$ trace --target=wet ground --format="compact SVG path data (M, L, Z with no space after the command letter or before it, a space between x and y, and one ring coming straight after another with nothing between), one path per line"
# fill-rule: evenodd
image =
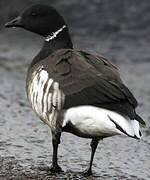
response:
M85 170L89 161L90 153L90 140L79 138L70 134L65 133L62 135L61 142L59 149L59 162L65 173L57 174L51 174L48 170L51 164L52 152L51 138L50 129L40 121L32 111L27 101L25 91L25 81L28 64L38 51L42 44L42 39L37 36L24 31L16 30L2 30L0 36L1 41L0 46L0 179L4 180L7 179L19 180L30 179L44 179L48 180L63 179L69 180L74 179L114 180L150 180L150 56L149 49L150 45L149 38L144 29L136 33L130 32L119 34L103 34L103 36L91 35L86 28L82 27L79 29L73 29L72 34L75 48L79 48L86 49L98 52L106 56L119 67L122 78L137 98L139 102L139 107L137 110L147 123L147 128L143 129L143 139L140 141L121 136L105 139L99 143L95 157L93 167L93 177L86 178L81 172Z

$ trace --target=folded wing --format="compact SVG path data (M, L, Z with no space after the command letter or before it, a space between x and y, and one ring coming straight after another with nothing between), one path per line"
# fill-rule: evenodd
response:
M51 67L47 70L54 80L58 82L61 89L65 96L65 99L63 108L65 109L76 106L85 105L91 105L104 108L118 112L123 115L130 117L130 119L135 119L137 115L136 114L135 109L137 105L137 102L135 98L129 90L123 83L120 78L117 68L112 64L105 58L96 54L92 54L88 52L71 50L69 49L64 50L60 50L56 52L51 55L50 60L48 59L49 67ZM144 124L144 122L141 118L137 118L139 122Z

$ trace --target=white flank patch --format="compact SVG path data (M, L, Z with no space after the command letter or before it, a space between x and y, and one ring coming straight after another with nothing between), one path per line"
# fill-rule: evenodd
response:
M57 102L58 100L57 104L59 111L61 108L61 103L62 99L61 95L61 91L59 90L57 94Z
M57 82L54 83L54 88L53 101L53 105L58 107L57 108L57 109L61 109L61 99L62 101L61 96L61 92L59 88L59 83Z
M53 105L56 106L57 106L57 96L59 89L59 84L56 82L54 82L53 89L54 87L53 98Z
M53 79L49 79L47 83L47 87L45 92L43 100L44 108L44 112L48 112L46 111L51 108L50 107L49 104L50 106L51 102L50 96L49 98L47 97L52 95L50 94L52 93L49 93L50 88L53 82Z
M48 105L47 109L50 110L51 108L51 101L52 93L49 93L48 96L47 101Z
M102 136L104 137L111 136L119 134L123 134L125 135L126 134L117 129L115 124L109 119L109 117L117 124L130 136L135 136L135 135L139 138L140 138L139 131L139 123L135 120L130 120L126 119L118 113L104 109L92 106L77 106L79 107L74 107L67 110L65 114L63 125L63 128L69 122L71 122L78 130L84 134L92 136Z
M48 72L46 70L42 70L42 68L33 73L32 76L34 77L28 88L29 90L28 97L32 106L33 109L40 118L49 125L51 126L52 124L50 123L55 123L55 122L57 115L56 110L54 106L58 107L57 108L57 109L61 109L61 91L59 88L59 83L54 81L53 79L49 78Z
M49 91L50 88L53 82L53 80L52 79L48 79L49 77L47 71L43 70L39 71L37 71L37 73L35 75L33 74L34 77L29 88L30 88L30 94L29 94L31 98L30 99L32 107L34 110L38 115L38 116L43 117L43 116L46 117L46 114L45 114L47 107L47 98ZM44 92L44 87L47 81L48 81L48 83L45 93ZM43 114L42 110L43 108L44 109L44 113ZM42 104L44 104L44 107L42 108Z
M42 70L39 75L39 81L37 82L38 84L38 104L35 104L35 106L38 105L38 110L41 116L43 115L42 108L45 108L41 106L44 104L43 103L43 98L44 100L43 96L44 98L44 87L48 79L48 73L44 70Z
M36 113L40 116L42 116L42 105L43 89L45 84L48 79L48 73L45 71L43 70L38 73L36 75L33 79L32 85L33 87L33 93L34 91L37 95L37 99L35 98L36 99L32 102L32 106ZM31 94L31 98L33 95L34 94Z

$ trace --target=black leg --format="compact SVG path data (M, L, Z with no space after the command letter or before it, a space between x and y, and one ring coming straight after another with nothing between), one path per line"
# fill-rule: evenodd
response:
M98 138L93 138L90 145L91 147L91 157L89 167L84 173L84 174L89 176L92 175L92 165L95 153L96 149L100 139Z
M50 169L51 172L55 173L62 172L62 170L60 166L58 165L57 160L58 146L60 143L60 139L61 133L59 133L55 135L53 134L52 133L52 138L53 150L52 165Z

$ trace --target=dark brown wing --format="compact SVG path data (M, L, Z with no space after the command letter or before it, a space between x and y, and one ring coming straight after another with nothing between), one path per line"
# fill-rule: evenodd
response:
M92 105L105 108L116 111L120 113L128 116L132 119L134 119L136 115L135 110L134 110L137 105L137 101L132 94L128 89L122 82L116 67L112 64L105 58L96 54L92 54L88 52L73 50L67 49L69 50L61 50L57 51L51 55L50 60L48 60L48 65L49 69L47 70L52 78L59 83L61 89L65 95L64 109L66 109L74 106L85 105Z

